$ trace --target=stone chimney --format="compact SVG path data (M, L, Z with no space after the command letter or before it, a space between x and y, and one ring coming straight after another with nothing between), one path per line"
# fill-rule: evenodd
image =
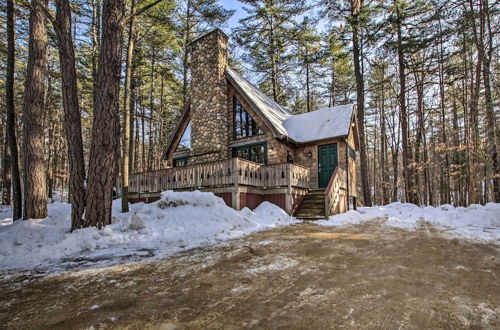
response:
M227 50L228 36L219 29L216 29L191 42L191 72L192 76L191 89L191 143L193 156L190 160L191 164L200 163L228 158L228 144L229 138L228 134L227 87L227 81L224 73L227 67Z

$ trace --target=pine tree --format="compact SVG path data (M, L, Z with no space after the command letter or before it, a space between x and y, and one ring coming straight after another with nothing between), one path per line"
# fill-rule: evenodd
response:
M319 95L315 95L314 91L319 89L319 84L322 74L320 65L325 53L321 43L321 36L316 32L316 28L312 21L309 17L304 17L301 23L297 28L294 41L295 45L292 51L292 55L297 64L297 72L302 78L303 83L299 86L299 90L305 90L305 103L306 107L304 111L308 112L313 111L318 101Z
M103 14L102 35L100 48L96 95L94 97L95 101L92 134L92 141L90 153L88 176L87 195L84 226L96 226L100 228L111 223L111 207L115 174L115 168L118 161L117 157L119 144L119 132L117 128L119 124L119 97L123 27L122 23L124 12L124 2L120 0L105 0L103 4Z
M24 210L23 219L33 218L38 219L47 217L47 202L46 169L44 158L44 127L46 115L45 110L45 77L47 69L47 61L48 41L46 25L46 17L42 7L47 7L48 0L37 0L32 2L30 13L30 22L29 53L23 111L23 156Z
M342 27L338 28L333 27L326 37L327 49L321 65L327 70L326 79L326 86L328 98L328 107L345 104L352 103L355 95L355 81L351 54L345 41L346 35L346 31Z
M291 46L295 36L295 26L294 19L306 12L307 8L304 1L298 0L261 0L257 1L249 0L243 0L244 8L248 16L238 21L241 25L233 30L236 42L245 52L241 59L252 66L252 71L256 72L262 76L259 84L263 91L271 95L274 100L282 104L287 104L287 98L285 78L292 70Z
M234 10L228 10L221 6L217 0L177 0L177 6L175 20L177 32L177 39L182 50L181 72L183 81L183 90L182 88L183 103L185 104L189 96L188 86L189 76L188 72L189 64L189 44L198 37L209 30L224 25L234 13Z
M365 82L363 68L363 33L366 31L366 27L370 18L371 11L371 7L361 0L351 0L349 1L332 2L326 1L324 3L326 12L333 21L340 20L346 23L349 28L351 35L354 72L356 83L356 94L357 116L360 145L360 168L361 184L363 199L363 203L368 206L372 206L370 188L368 180L368 161L366 148L365 129Z

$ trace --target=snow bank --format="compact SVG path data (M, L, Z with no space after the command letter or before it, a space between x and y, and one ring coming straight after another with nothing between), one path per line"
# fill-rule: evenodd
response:
M482 205L474 204L468 207L454 207L451 205L419 207L413 204L405 203L393 203L385 206L367 207L358 208L358 211L352 210L342 214L331 216L328 221L320 221L316 223L323 225L340 226L350 224L357 224L377 218L386 218L384 224L391 227L395 227L413 231L421 226L427 222L451 235L456 235L473 240L483 242L489 242L500 244L500 203L489 203L483 206Z
M70 233L70 205L60 203L49 204L49 217L42 220L17 221L13 223L6 216L11 214L0 213L5 220L0 227L0 269L31 269L39 266L48 267L66 262L69 263L76 258L83 258L109 261L121 256L151 254L161 257L183 250L213 244L257 231L295 222L283 210L271 203L264 202L253 212L248 209L236 211L225 205L224 201L212 193L198 192L177 192L167 191L162 193L161 199L155 203L147 204L141 203L131 204L131 211L127 213L120 213L120 200L115 201L113 207L113 223L101 230L94 228L86 228Z

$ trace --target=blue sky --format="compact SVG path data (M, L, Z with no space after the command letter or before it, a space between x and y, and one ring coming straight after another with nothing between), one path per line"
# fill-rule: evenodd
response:
M246 13L242 7L242 5L239 1L235 0L220 0L220 3L225 7L223 8L236 10L236 11L230 19L228 23L228 27L223 28L223 29L225 33L230 34L232 28L233 28L238 25L238 20L245 17Z
M236 11L233 15L228 22L228 26L222 28L226 34L231 35L231 29L238 25L238 21L246 16L246 12L243 8L243 4L237 0L218 0L224 8L236 10ZM324 20L318 20L318 29L323 31L325 24ZM308 14L313 16L319 12L313 8ZM314 0L303 0L307 3L312 5L314 4Z

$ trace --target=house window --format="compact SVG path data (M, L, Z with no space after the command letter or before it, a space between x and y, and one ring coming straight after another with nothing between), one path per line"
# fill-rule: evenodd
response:
M258 126L254 119L250 115L244 108L238 100L234 96L233 101L233 112L234 122L233 120L234 128L234 138L237 139L263 134L263 132Z
M191 150L191 137L190 139L191 133L191 122L189 121L184 131L180 141L178 145L177 144L176 152L183 151Z
M348 157L353 160L355 161L356 159L356 153L354 149L349 146L347 147L348 149Z
M251 144L242 146L234 147L232 149L232 153L233 157L236 157L252 161L258 163L263 164L267 164L267 143L258 143L256 144Z
M173 167L180 167L187 166L187 157L183 157L181 158L177 158L173 159Z

